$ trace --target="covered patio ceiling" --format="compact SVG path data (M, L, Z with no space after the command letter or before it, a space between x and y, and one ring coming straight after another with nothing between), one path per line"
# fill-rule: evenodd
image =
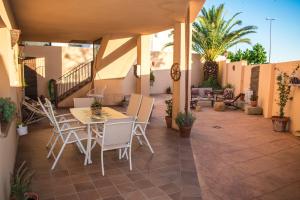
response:
M108 0L90 0L86 1L80 0L33 0L27 1L11 0L11 6L15 16L18 25L22 32L22 39L30 41L64 42L77 41L92 41L106 34L116 33L119 34L149 34L165 30L172 27L175 22L183 22L186 14L186 9L189 1L191 4L191 15L194 19L204 4L205 0Z

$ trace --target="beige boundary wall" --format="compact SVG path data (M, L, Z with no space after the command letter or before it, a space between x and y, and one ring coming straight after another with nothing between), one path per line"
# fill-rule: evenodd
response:
M241 92L245 92L246 90L250 88L251 70L253 67L260 66L259 78L258 99L258 105L263 108L263 114L265 118L270 118L275 115L278 115L279 107L277 104L278 100L278 94L277 89L276 78L279 72L274 68L280 69L280 71L290 74L294 68L298 65L300 65L300 61L295 61L276 63L256 65L247 65L246 61L227 63L225 61L220 63L223 67L222 75L222 84L223 86L229 83L233 85L235 89L235 95ZM293 99L289 101L285 109L286 115L290 117L291 121L290 126L290 131L295 135L300 136L300 87L292 86L291 93ZM300 73L298 70L298 77L300 77Z

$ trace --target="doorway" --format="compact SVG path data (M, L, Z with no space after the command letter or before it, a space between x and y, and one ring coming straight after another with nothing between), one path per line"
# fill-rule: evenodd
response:
M250 88L253 92L253 94L258 95L259 81L259 76L260 66L256 66L252 68L251 71L251 77Z
M27 65L24 65L24 70L25 88L25 96L26 96L32 99L37 100L38 95L37 88L37 75L36 71L32 69L32 68Z

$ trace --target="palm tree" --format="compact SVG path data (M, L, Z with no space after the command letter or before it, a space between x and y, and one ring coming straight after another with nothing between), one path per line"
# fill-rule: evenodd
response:
M200 54L205 61L204 66L204 80L206 80L210 77L216 79L218 71L218 65L215 60L219 55L223 55L229 48L239 43L244 43L251 44L250 38L245 38L244 36L251 33L256 33L255 29L257 29L257 26L252 26L238 27L242 25L242 21L235 18L242 13L240 12L235 14L228 20L224 19L224 4L222 4L216 8L215 6L207 10L203 8L200 15L193 24L192 39L193 43L192 44L193 50Z

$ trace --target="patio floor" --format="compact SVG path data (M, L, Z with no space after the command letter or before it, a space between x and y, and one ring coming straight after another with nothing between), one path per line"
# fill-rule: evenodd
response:
M205 106L202 112L195 113L197 118L191 139L194 156L196 163L201 190L210 190L210 195L208 199L239 200L255 199L260 200L300 200L300 140L291 134L285 133L277 133L272 131L271 119L266 119L261 116L249 116L240 111L227 110L224 112L216 112Z
M100 172L100 157L99 149L94 149L92 155L93 165L83 166L83 157L73 145L69 146L65 151L55 171L49 170L54 159L46 159L47 152L45 147L51 130L46 121L37 125L32 126L29 135L20 138L18 153L18 162L26 160L36 173L32 183L32 189L40 194L41 199L55 200L82 199L132 199L136 200L149 199L183 199L190 200L194 199L217 200L245 200L249 199L266 200L296 200L300 199L300 140L289 134L280 134L272 132L271 121L258 116L248 116L239 111L214 112L210 107L204 107L202 112L196 113L197 120L192 131L191 140L179 138L177 132L165 128L164 119L164 96L155 96L156 102L151 122L147 134L156 154L152 155L146 146L139 146L135 139L133 154L133 171L129 172L128 161L118 161L116 152L105 152L105 174L103 178Z
M53 162L53 158L46 160L47 151L45 147L51 131L47 121L31 126L30 134L20 138L18 153L18 162L25 160L28 162L30 167L36 171L32 184L32 190L38 193L42 199L55 200L81 199L86 200L103 199L107 200L130 199L135 200L152 199L156 200L179 199L200 199L201 194L197 176L196 168L194 163L190 140L179 138L177 132L165 128L164 123L159 116L153 114L151 123L146 132L156 154L152 155L147 146L139 146L135 137L132 155L133 163L133 170L129 172L129 165L127 160L119 161L116 151L104 152L105 174L104 178L101 174L100 161L100 151L99 147L93 150L92 155L93 164L86 166L83 165L84 157L73 145L69 145L65 150L63 155L54 171L49 170Z

